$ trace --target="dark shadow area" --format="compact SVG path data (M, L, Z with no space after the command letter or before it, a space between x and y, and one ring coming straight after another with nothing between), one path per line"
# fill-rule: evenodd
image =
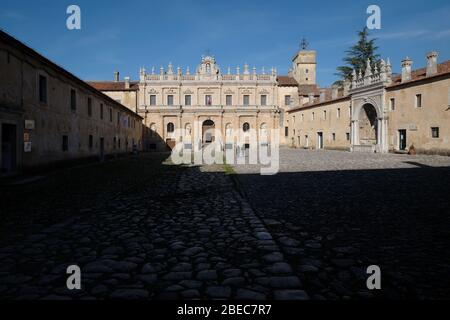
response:
M377 296L382 298L450 299L450 256L447 252L450 245L450 167L433 168L420 165L424 168L319 172L280 173L273 176L249 175L236 175L240 189L260 216L265 220L271 232L279 238L287 237L301 243L300 250L291 250L288 246L285 252L305 285L306 290L324 298ZM366 269L371 264L380 266L382 273L382 290L368 293L365 287Z

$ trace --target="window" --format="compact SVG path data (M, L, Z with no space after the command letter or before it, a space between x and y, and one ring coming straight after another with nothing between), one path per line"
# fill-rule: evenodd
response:
M311 115L311 120L313 121L315 118L315 114L313 111Z
M261 95L261 104L262 106L266 106L267 104L267 95Z
M47 103L47 79L45 76L41 75L39 75L39 101L43 103Z
M62 138L62 151L64 152L68 151L68 137L67 135L63 135Z
M308 68L307 70L306 68L306 74L310 73L309 72Z
M174 102L174 96L172 95L168 95L167 98L167 105L169 106L173 106Z
M349 141L350 141L350 133L346 133L346 140Z
M323 112L323 117L325 121L327 118L327 112L325 109Z
M439 138L439 127L432 127L431 130L432 134L432 138Z
M352 107L350 106L348 110L350 112L348 114L351 119L352 115Z
M76 109L76 91L73 89L71 89L71 110L75 111Z
M118 148L121 149L121 140L119 137L118 142Z
M173 133L174 131L174 124L170 122L170 123L167 124L167 132L169 133Z
M232 104L232 95L226 95L226 104L227 106L231 106Z
M102 102L100 105L100 119L103 119L104 117L104 106Z
M416 97L416 108L421 108L422 106L422 94L417 94Z
M90 117L92 117L92 99L89 97L87 101L87 109L89 110L87 110L89 118Z
M304 119L304 114L301 114L301 120L303 123Z
M243 103L244 105L248 105L250 104L249 102L250 96L248 95L244 95L243 98Z
M88 140L89 149L92 149L93 147L93 135L89 135L89 142Z
M287 106L291 105L291 96L289 95L285 95L285 105Z
M340 118L341 112L340 108L338 108L337 111L337 118Z
M110 123L111 122L113 122L113 112L111 107L109 110Z
M185 95L185 104L186 106L190 106L191 104L191 95Z
M150 106L155 106L156 104L156 95L150 95Z
M205 95L205 105L210 106L212 105L212 96L210 95Z
M395 100L396 99L392 98L390 100L390 110L393 111L395 110Z
M120 112L117 112L117 125L120 125L120 119L121 115Z
M113 149L115 150L117 147L117 139L115 136L113 139Z
M287 125L285 128L285 137L288 137L289 135L289 128Z
M246 123L243 124L243 130L244 132L248 132L250 129L250 124L246 122Z
M334 133L332 133L332 141L336 141L336 134Z

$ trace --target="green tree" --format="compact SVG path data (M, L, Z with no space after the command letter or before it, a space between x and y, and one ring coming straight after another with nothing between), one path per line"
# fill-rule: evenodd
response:
M368 59L374 64L379 64L379 56L376 52L378 48L375 44L376 38L369 39L369 35L368 28L364 27L362 31L358 31L358 42L348 50L346 52L346 56L343 60L346 64L346 65L338 67L336 75L338 75L341 79L338 83L351 78L352 73L353 69L362 71L363 75L366 68L366 64Z

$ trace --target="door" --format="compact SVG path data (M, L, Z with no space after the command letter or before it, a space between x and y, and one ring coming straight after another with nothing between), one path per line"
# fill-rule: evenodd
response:
M104 139L102 136L100 139L100 161L103 161L104 159Z
M1 172L4 173L12 172L16 170L17 152L17 126L12 124L2 124L1 130Z
M401 129L400 131L399 129L399 150L406 150L406 144L407 146L406 139L406 131L405 129Z
M323 149L323 134L322 132L318 132L318 136L317 147L319 149Z

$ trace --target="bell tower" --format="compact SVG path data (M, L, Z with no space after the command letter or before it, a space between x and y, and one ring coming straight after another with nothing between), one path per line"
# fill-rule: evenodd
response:
M316 66L317 62L316 59L316 51L312 50L308 50L308 42L303 38L300 45L300 51L296 54L292 60L293 64L292 69L292 75L295 79L300 85L305 84L316 85Z

